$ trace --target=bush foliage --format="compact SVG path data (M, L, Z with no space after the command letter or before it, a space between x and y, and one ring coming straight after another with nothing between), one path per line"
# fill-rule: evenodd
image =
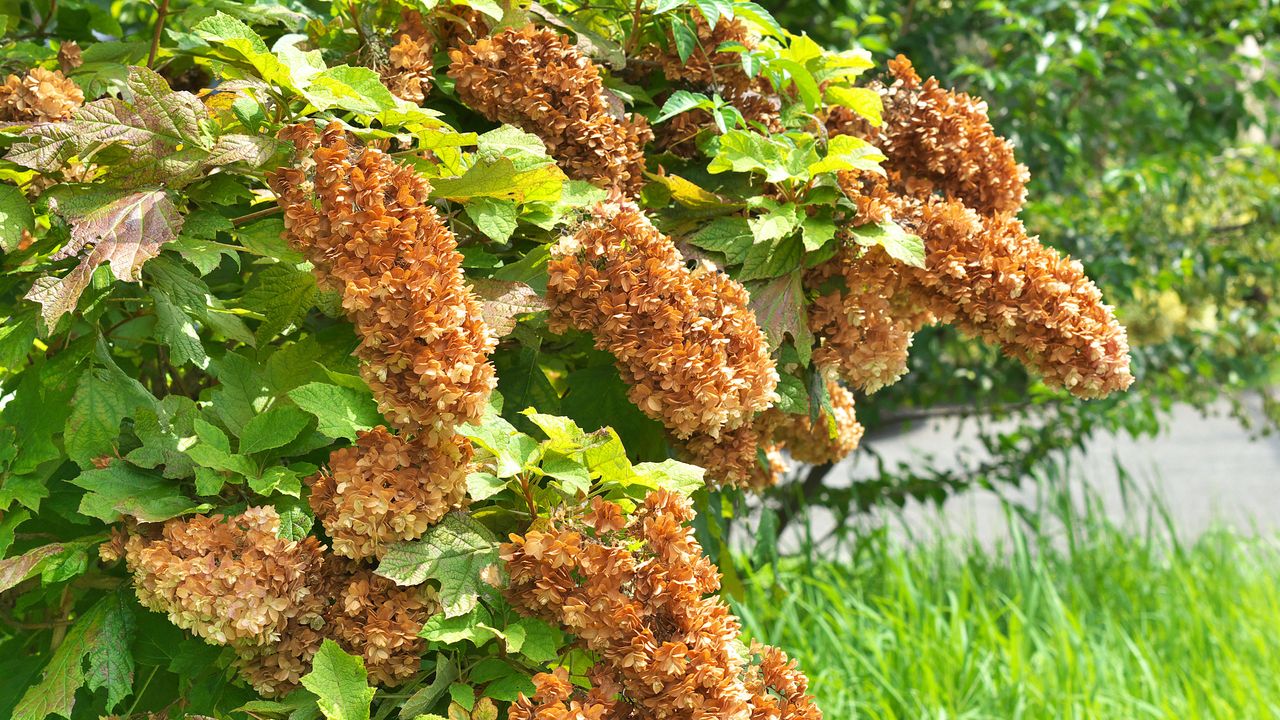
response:
M915 332L947 324L1015 359L1066 397L1102 398L1132 383L1127 335L1080 264L1028 235L1019 218L1029 174L989 122L985 102L923 77L901 56L879 71L867 50L832 51L784 29L761 5L736 0L576 3L163 2L108 11L87 0L5 6L7 79L0 92L3 329L0 333L0 542L6 658L0 709L24 720L102 715L315 718L819 718L803 673L778 649L742 641L740 623L719 597L723 518L743 490L775 486L788 462L832 463L854 451L862 436L853 393L871 394L903 377Z

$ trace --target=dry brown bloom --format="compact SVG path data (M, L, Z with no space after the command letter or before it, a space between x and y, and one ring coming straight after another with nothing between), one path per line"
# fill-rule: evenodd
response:
M57 57L60 68L63 73L68 73L79 67L83 64L82 51L79 45L75 41L67 40L60 43Z
M679 450L686 461L704 468L706 481L715 487L731 486L760 490L776 485L782 478L787 469L781 446L774 438L774 431L782 413L770 410L758 416L751 424L725 432L715 438L700 433L679 444Z
M593 333L597 348L612 351L633 403L649 416L659 420L677 437L686 438L698 433L715 438L723 431L740 427L773 402L778 378L766 341L750 308L746 289L720 272L704 265L690 270L670 239L659 232L635 205L598 205L591 218L553 248L548 287L552 328L558 331L570 326Z
M809 306L808 324L818 342L813 354L814 362L821 366L831 368L846 381L868 393L894 383L907 371L908 353L914 333L934 320L917 296L915 279L908 266L891 258L880 248L864 249L844 238L844 244L834 257L807 272L805 278L806 287L824 290Z
M0 87L0 122L49 122L65 120L84 103L84 94L77 85L57 70L50 71L36 66L23 76L9 75Z
M402 18L396 33L397 42L388 50L387 66L381 70L381 80L395 96L403 100L417 104L423 103L432 83L434 38L426 26L420 13L403 9Z
M597 66L570 44L566 37L549 29L528 26L508 29L450 51L449 76L455 79L457 93L462 101L491 120L512 124L541 138L552 155L569 176L630 195L638 193L644 182L644 144L652 137L646 119L637 115L623 116L620 108L612 108Z
M326 614L325 634L333 639L347 651L363 658L371 683L392 688L417 673L425 643L418 635L427 619L440 610L421 587L400 588L392 581L374 574L369 569L355 568L346 577L338 580L333 587L333 603Z
M772 133L783 130L780 118L781 101L770 82L763 77L749 77L742 66L742 53L718 50L727 43L736 43L750 50L756 47L759 40L746 23L737 18L721 17L713 29L699 13L693 13L697 34L697 42L688 58L682 60L677 52L674 38L668 38L667 47L649 46L640 55L640 60L657 64L665 78L678 85L709 94L717 94L736 108L746 121L762 124ZM704 110L694 110L676 116L656 127L655 132L658 147L688 157L697 149L692 141L697 133L713 124L711 114Z
M750 650L752 656L761 658L759 664L754 666L748 676L748 685L753 697L753 707L752 720L821 720L822 714L809 694L807 677L799 670L795 661L789 659L783 650L753 641Z
M1029 170L1016 162L1012 143L996 134L989 121L987 105L983 100L942 88L935 77L922 81L907 58L900 56L888 63L895 80L891 86L879 88L884 106L882 126L875 128L846 107L831 111L827 124L831 134L854 134L869 140L889 157L883 165L894 179L893 190L924 200L936 193L959 200L984 215L1019 212L1025 199Z
M508 720L620 720L634 716L629 709L606 690L610 685L608 678L596 672L590 689L585 691L572 684L565 669L561 667L549 673L540 673L534 676L535 693L532 699L522 696L508 709Z
M781 414L773 434L774 440L786 448L791 458L799 462L818 465L836 462L846 457L856 450L864 433L864 427L856 420L854 395L834 380L828 379L825 385L831 400L830 413L825 408L820 412L817 427L812 426L809 415Z
M295 542L278 537L279 517L272 507L257 507L230 518L220 515L175 518L164 523L157 538L149 539L135 533L126 543L125 556L140 603L149 608L167 614L172 623L214 643L248 646L278 642L287 624L295 617L306 623L316 618L312 580L323 564L322 546L313 537Z
M311 125L290 126L280 133L297 147L298 166L273 173L271 181L284 212L287 239L310 259L323 286L341 290L342 302L362 341L355 353L364 361L360 369L385 415L397 427L437 444L450 438L457 424L478 422L496 380L488 358L497 341L483 322L479 303L467 287L454 236L428 202L429 185L421 176L377 150L351 148L340 125L333 122L319 139Z
M912 271L932 312L968 333L1001 346L1005 353L1040 373L1048 384L1063 387L1080 398L1097 398L1128 387L1132 382L1127 335L1094 283L1085 275L1081 264L1028 236L1020 220L1007 215L985 218L957 202L936 199L926 202L907 201L899 218L906 228L924 238L927 252L926 271Z
M320 613L329 607L333 599L326 594L317 596L308 613L291 618L280 634L280 640L260 645L249 645L235 648L236 654L235 667L240 676L252 686L255 691L266 697L279 697L287 694L298 687L302 676L310 672L312 659L325 638L323 631L325 624Z
M575 518L553 519L546 530L515 536L501 550L512 580L507 593L516 608L559 625L600 657L595 684L596 699L587 698L601 715L564 715L574 707L564 705L574 694L561 677L541 678L537 703L523 702L517 718L607 717L614 700L630 707L631 717L657 720L707 718L730 720L817 717L798 714L812 703L804 694L803 681L765 652L766 664L756 667L739 639L740 624L716 594L720 584L719 574L685 525L694 517L689 501L673 492L653 491L623 530L601 532ZM783 691L784 701L768 697L770 689Z
M392 434L382 426L360 434L356 446L336 450L330 456L328 468L307 479L311 489L310 504L331 540L335 554L356 559L380 557L390 543L415 539L448 512L461 506L465 496L465 481L472 445L459 435L433 443Z

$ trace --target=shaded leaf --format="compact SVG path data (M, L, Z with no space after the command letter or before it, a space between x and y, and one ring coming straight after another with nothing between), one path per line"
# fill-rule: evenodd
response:
M17 585L30 576L35 569L45 560L62 552L65 547L59 543L55 543L32 549L19 556L0 560L0 592L6 591Z
M325 639L313 658L311 671L301 677L302 685L317 696L319 708L327 720L369 720L371 702L377 690L368 685L368 678L362 657L348 655L332 639Z
M756 284L748 288L751 295L750 307L771 345L776 348L787 336L791 338L800 356L801 362L807 366L813 342L813 337L808 326L805 296L799 269L763 284Z
M23 231L34 231L34 216L30 204L20 190L12 185L0 184L0 252L10 252L16 249L22 240Z
M119 522L125 515L144 522L160 522L181 515L205 511L213 507L206 504L198 504L184 496L176 483L142 471L120 460L114 460L105 468L85 471L69 482L88 491L82 499L79 508L80 513L110 523Z

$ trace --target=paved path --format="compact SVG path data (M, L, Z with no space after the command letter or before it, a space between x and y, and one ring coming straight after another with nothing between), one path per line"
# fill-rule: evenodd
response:
M1135 511L1125 503L1126 490L1151 491L1163 500L1180 535L1190 539L1214 524L1226 525L1247 533L1280 531L1280 435L1252 439L1239 423L1224 414L1206 417L1187 407L1175 408L1167 430L1156 438L1099 437L1072 458L1074 482L1085 482L1101 498L1107 514L1116 519L1131 522L1146 510ZM926 534L942 529L974 536L987 545L1005 536L1006 520L999 497L991 491L973 490L952 498L940 509L911 502L901 515L905 533ZM877 449L888 463L919 463L927 453L943 461L974 448L972 428L958 421L929 422L895 437L875 441ZM829 478L856 478L871 473L867 458L856 458L837 467ZM1007 497L1034 503L1036 488L1004 489ZM813 520L815 535L822 535L832 524L820 512ZM1125 466L1130 482L1122 483L1116 460Z

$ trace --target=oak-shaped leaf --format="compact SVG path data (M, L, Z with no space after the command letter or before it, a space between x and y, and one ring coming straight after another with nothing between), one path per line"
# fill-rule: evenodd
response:
M446 516L417 540L391 545L375 572L401 585L417 585L431 578L440 583L439 598L445 617L455 617L465 614L475 607L486 583L484 576L487 570L499 564L499 543L487 528L465 512L454 512Z
M137 282L144 263L158 255L163 246L175 238L183 223L183 218L164 189L153 188L124 194L101 205L66 217L71 225L71 240L53 259L58 260L80 254L88 245L93 247L72 271L62 278L44 277L36 281L25 298L39 303L47 326L52 329L60 317L75 308L80 296L89 284L95 269L105 263L110 265L113 276L122 281Z
M548 303L528 284L519 282L488 279L478 279L473 282L474 291L483 301L482 314L486 323L491 330L500 337L510 334L515 328L517 319L520 315L539 312L548 309Z
M804 364L808 363L814 338L808 328L804 292L798 268L788 274L760 284L753 284L748 287L751 297L750 306L771 345L775 347L782 343L786 336L790 336Z
M75 111L69 120L33 126L22 141L14 145L6 158L20 165L44 172L56 171L74 157L109 167L108 176L119 186L128 187L164 183L171 187L183 185L201 176L214 141L206 127L207 112L198 98L191 93L172 90L161 76L146 67L131 67L122 98L106 97L87 104Z

